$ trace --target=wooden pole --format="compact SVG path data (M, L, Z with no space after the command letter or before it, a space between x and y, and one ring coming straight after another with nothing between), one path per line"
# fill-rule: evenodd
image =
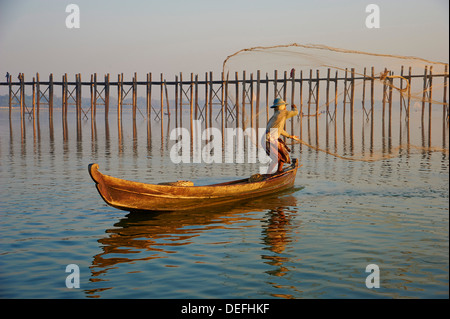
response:
M8 78L8 82L9 96L9 118L11 121L12 109L12 97L13 93L12 86L11 74Z
M53 119L53 105L54 89L53 74L51 73L49 77L49 117L50 123Z
M260 123L259 113L260 111L260 70L257 70L257 74L256 93L256 127L258 130ZM259 143L259 136L257 139L257 143Z
M166 106L167 112L169 123L170 123L171 112L170 111L170 104L168 92L166 80L164 80L164 86L166 102Z
M317 80L316 87L316 121L318 121L319 107L319 82L320 84L319 78L320 78L319 74L319 70L316 70L316 76Z
M24 104L24 76L21 72L19 82L20 88L19 86L20 91L19 96L20 96L19 101L20 105L21 123L22 138L25 138L24 130L25 128L24 124L25 124Z
M344 88L344 93L343 110L343 116L345 120L346 111L347 95L348 88L347 90L347 82L348 82L347 78L348 71L346 67L345 71Z
M328 116L330 116L329 109L329 95L330 77L330 68L328 68L327 70L327 74L326 91L326 117L327 121L326 121L328 124Z
M319 146L319 124L318 126L319 118L319 82L320 84L319 78L320 78L319 74L319 70L316 70L316 77L317 81L316 86L316 114L315 118L316 132L316 145Z
M228 126L228 111L229 113L228 106L228 91L229 77L229 73L227 72L225 84L225 102L224 100L225 108L225 126ZM224 133L222 136L224 137Z
M364 114L363 115L363 121L364 119L364 115L366 111L365 108L365 99L366 83L366 71L367 73L366 67L364 67L363 80L363 85L362 102L362 106Z
M76 86L77 95L76 93L77 99L76 97L77 102L76 103L78 108L77 127L77 140L79 143L82 139L81 119L82 115L82 110L81 95L82 97L81 90L81 75L79 72L77 75Z
M447 99L448 81L448 65L445 65L445 69L444 74L445 72L444 79L444 83L443 90L444 88L443 95L443 131L445 135L446 121L448 120L449 114L449 107L447 103Z
M389 83L389 125L388 132L390 138L392 135L392 102L393 84L393 80L394 79L390 78ZM392 70L390 75L393 75ZM391 141L389 138L389 142L391 143ZM390 143L389 145L391 145Z
M295 70L292 70L291 75L291 104L294 105L295 103ZM294 121L293 123L294 118L292 117L290 121L291 127L291 135L294 135Z
M242 129L245 130L245 108L246 102L245 104L246 88L246 71L243 71L242 89L243 93L242 91Z
M370 82L371 88L370 86L371 94L371 113L372 121L373 123L374 109L374 68L372 65L371 70L371 78Z
M179 85L180 89L179 98L179 103L180 121L180 126L182 126L183 112L182 106L183 104L183 90L182 85L183 87L183 81L182 72L180 72L180 80Z
M388 80L385 78L383 81L383 88L382 105L382 124L384 130L385 111L386 97L387 84L386 86L386 84ZM387 70L386 67L384 71L386 74Z
M349 70L345 69L344 82L344 91L343 89L344 97L343 103L342 122L342 137L343 149L345 153L347 150L346 130L346 111L347 97L347 93L348 89L347 88L348 71Z
M69 92L68 83L68 76L66 72L65 74L65 114L66 118L65 118L67 121L68 111Z
M277 84L278 80L277 78L278 72L277 70L274 70L274 98L275 100L278 96Z
M80 119L81 121L82 115L82 82L81 73L78 74L78 78L79 96L79 105Z
M110 75L109 73L105 75L105 120L107 121L109 116L109 112L110 96Z
M227 72L226 79L224 74L224 87L225 93L223 94L224 100L224 107L225 115L224 113L225 123L225 127L227 127L228 121L229 116L230 116L229 112L228 103L228 88L229 72Z
M33 106L33 133L34 139L36 136L36 127L37 129L37 135L40 140L40 128L39 119L36 115L35 104L35 94L33 94L33 102L32 100ZM35 91L35 79L33 76L33 87L34 87L33 91Z
M209 75L210 87L210 91L209 108L209 127L212 127L212 111L213 103L213 72L210 72Z
M350 128L350 145L351 155L353 155L354 144L354 107L355 87L355 70L353 67L351 70L351 84L350 82L351 87L350 106L351 113Z
M370 138L371 142L370 145L371 155L373 151L373 147L374 127L374 68L372 65L371 70L371 79L370 83L371 87L370 86L371 94L371 131Z
M422 114L421 112L422 118L422 123L424 119L425 104L427 88L427 80L428 66L425 66L424 72L423 83L423 90L422 107Z
M163 107L164 105L164 93L163 89L164 81L163 73L161 73L160 76L160 111L161 129L161 143L163 143L164 129L163 123L164 115Z
M36 73L36 94L37 92L36 101L37 114L39 117L40 109L40 101L41 95L40 86L40 82L39 73Z
M309 86L308 91L309 91L308 98L308 118L309 120L310 112L311 101L312 85L312 69L310 69L310 73L308 81Z
M350 82L351 88L350 105L351 119L351 123L350 127L351 133L351 138L353 138L354 119L354 105L355 87L355 70L353 67L351 70L351 84Z
M118 96L118 104L117 115L119 122L121 118L121 90L122 92L121 83L121 76L119 73L118 76L117 90Z
M193 134L193 129L194 131L193 122L193 92L194 80L193 73L191 73L190 76L190 124L191 140L192 142Z
M254 126L254 86L253 77L253 73L251 73L250 76L250 123L251 121L250 126L252 129Z
M447 147L446 146L446 135L447 131L446 129L449 117L449 106L447 102L448 79L448 65L445 65L444 85L443 88L444 92L443 93L443 111L442 128L442 132L443 136L442 140L443 148Z
M407 152L409 155L410 149L410 129L409 112L409 106L408 109L408 121L406 122L406 126L407 142ZM411 68L410 66L410 70L411 72Z
M94 100L94 81L93 74L91 74L90 83L90 101L91 119L93 119Z
M221 76L221 82L222 80L221 89L221 108L222 132L224 132L225 126L225 107L224 103L225 97L225 91L224 74L222 71ZM224 135L225 134L222 134L222 138Z
M195 119L198 120L198 105L199 107L198 102L198 76L196 73L195 78Z
M67 115L67 82L66 78L67 74L64 74L62 77L62 83L63 81L62 88L62 117L63 123L64 125L64 121Z
M75 77L75 82L73 90L75 91L75 98L74 103L77 122L78 122L79 115L78 98L78 93L79 95L78 88L78 75L76 72ZM73 99L73 94L72 96ZM73 91L71 92L73 93Z
M78 82L79 82L78 78L78 74L75 74L75 101L76 113L77 123L78 123L80 115L79 104L79 87Z
M22 75L20 79L20 104L22 108L24 124L25 124L25 114L26 116L25 107L26 103L25 98L26 94L25 93L25 76L22 72Z
M269 84L268 73L266 73L266 119L267 123L269 119L269 88Z
M91 113L91 117L92 115L95 120L96 116L96 112L98 96L97 79L97 73L94 73L94 81L93 85L94 93L93 110L93 112ZM106 78L105 81L105 87L104 91L105 99L105 107L106 105Z
M62 75L62 119L63 130L64 132L64 127L65 109L65 77L66 76Z
M147 121L150 121L151 119L151 83L152 77L151 73L147 73L146 90L146 105L147 117ZM176 88L177 90L177 87Z
M37 132L38 136L40 136L40 132L38 119L36 119L35 104L35 77L33 77L33 83L32 85L33 89L32 104L32 108L33 126L33 138L35 142L36 140L36 123L37 125Z
M408 123L410 118L410 114L411 96L411 83L412 79L411 77L412 69L413 68L409 67L408 76L408 88L407 92L408 96L407 109L407 115Z
M235 72L235 101L236 109L235 107L236 117L236 128L238 128L240 124L240 115L239 96L239 87L238 72Z
M299 133L299 138L302 139L303 121L302 123L303 117L303 72L304 71L300 70L300 85L299 92L300 98L299 96L300 103L299 120L300 118ZM302 149L302 145L300 143L300 149Z
M121 73L120 76L120 117L122 121L122 118L123 108L124 102L124 89L123 85L124 80L123 73ZM122 131L122 122L121 122L120 126Z
M32 104L33 116L33 120L35 120L35 100L36 96L35 77L33 77L32 94Z
M136 119L137 107L137 87L136 83L137 79L137 73L135 72L134 74L132 86L132 111L133 121L137 120Z
M404 67L402 64L401 69L401 71L400 76L403 77L400 80L400 93L399 95L400 99L399 103L400 107L400 119L402 118L403 106L403 81L402 79L404 76Z
M433 66L430 66L429 73L428 89L429 91L429 117L428 130L429 128L428 135L428 146L431 146L431 136L432 114L432 90L433 70Z
M286 97L287 93L287 71L284 71L283 88L283 100L286 101L287 95Z
M209 87L208 72L205 72L205 97L204 112L205 128L208 128L208 115L209 97Z
M335 77L335 81L334 79L335 85L335 91L334 108L334 118L336 122L337 113L338 95L338 70L336 70ZM336 129L336 124L335 126L335 131Z
M175 113L176 111L175 116L176 119L175 124L176 124L175 127L178 127L178 117L179 119L178 110L178 88L179 84L178 77L176 74L175 79Z
M303 121L302 123L303 115L303 72L301 69L300 74L300 87L299 91L300 97L299 96L300 102L300 109L299 113L300 117L299 138L302 139L302 128ZM301 149L301 144L300 147Z

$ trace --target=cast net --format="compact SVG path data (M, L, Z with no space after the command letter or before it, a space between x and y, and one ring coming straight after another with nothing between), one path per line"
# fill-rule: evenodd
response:
M228 56L223 63L224 78L229 81L245 78L246 82L241 89L243 97L237 97L232 88L228 90L228 100L240 106L242 126L263 127L274 111L269 108L275 97L282 97L288 104L297 104L299 115L286 123L286 131L299 137L300 141L291 142L344 159L367 161L374 161L398 156L403 152L442 152L448 155L448 63L431 61L422 58L356 51L329 47L324 45L304 45L295 43L265 47L260 46L241 50Z

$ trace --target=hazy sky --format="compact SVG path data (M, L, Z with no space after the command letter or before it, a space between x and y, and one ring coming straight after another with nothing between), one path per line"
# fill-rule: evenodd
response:
M0 0L0 73L2 82L7 71L13 74L24 72L28 80L38 71L44 79L53 72L58 81L63 73L68 73L71 79L75 73L81 73L85 80L93 73L104 74L109 72L114 80L121 71L128 80L133 72L138 72L139 79L144 79L147 72L152 72L157 79L163 72L168 80L180 72L203 75L207 71L220 72L223 60L229 55L243 48L293 43L310 44L322 44L334 47L380 53L413 56L444 62L449 62L449 0L415 1L345 1L329 0L311 1L289 0L180 0L148 1L130 0L126 1L110 0L93 1L81 0L66 1L60 0ZM381 27L377 29L368 29L365 25L367 14L364 9L372 2L380 7ZM80 29L67 29L65 22L67 15L66 6L71 3L77 4L80 9Z

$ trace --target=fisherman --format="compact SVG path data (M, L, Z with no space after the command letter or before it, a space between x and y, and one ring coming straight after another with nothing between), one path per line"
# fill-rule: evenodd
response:
M290 150L280 136L284 136L296 140L300 139L296 136L292 136L285 131L285 126L286 120L297 115L298 111L296 105L292 104L292 111L286 110L286 102L280 98L276 98L271 108L275 108L275 112L268 122L266 130L266 152L270 157L270 153L277 154L278 161L273 161L269 168L268 173L272 172L278 163L277 173L281 171L284 163L290 163L291 161L289 155Z

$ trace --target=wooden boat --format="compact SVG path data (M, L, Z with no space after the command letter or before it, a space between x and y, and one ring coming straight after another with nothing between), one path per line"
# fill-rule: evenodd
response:
M97 189L104 201L109 205L116 208L128 211L172 211L187 210L195 208L208 206L257 197L288 189L294 185L298 164L297 159L293 159L291 166L287 167L280 173L259 175L257 181L253 181L253 177L234 181L204 186L179 186L156 184L149 184L125 180L110 176L100 173L98 164L90 164L88 170L93 180L95 181Z

